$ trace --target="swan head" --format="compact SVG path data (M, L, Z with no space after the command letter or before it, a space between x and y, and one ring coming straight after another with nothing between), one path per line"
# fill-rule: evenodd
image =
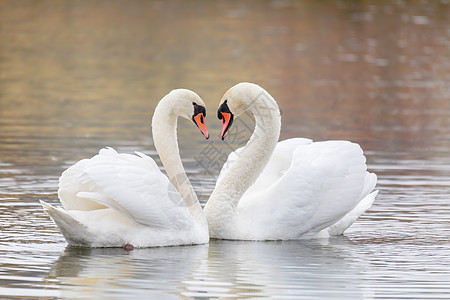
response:
M260 99L262 95L269 95L264 89L256 84L245 82L240 83L232 87L225 93L220 102L217 114L219 119L222 120L222 130L221 137L222 141L226 137L235 117L237 117L246 111L251 107L254 102Z
M176 115L193 121L200 130L207 140L209 138L209 134L205 122L206 113L205 104L201 98L194 92L190 90L186 89L177 89L170 92L166 97L168 98L167 100L171 102L172 110Z

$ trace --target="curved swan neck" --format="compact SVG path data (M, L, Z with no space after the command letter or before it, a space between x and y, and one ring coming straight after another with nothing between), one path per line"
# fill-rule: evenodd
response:
M281 118L279 109L274 99L265 91L263 90L249 99L243 99L242 101L247 103L248 110L254 115L255 121L255 129L250 139L247 143L244 149L223 178L217 182L216 187L207 203L205 210L210 206L216 206L218 201L224 203L220 207L226 207L232 210L236 208L242 196L247 190L256 180L267 164L273 152L278 141L281 127ZM213 210L218 211L217 209L211 209L209 212Z
M154 144L162 163L171 182L179 192L194 219L203 226L207 226L206 220L202 209L195 192L186 174L180 157L177 139L177 119L179 115L177 111L177 96L171 93L160 101L155 110L152 122L152 131Z

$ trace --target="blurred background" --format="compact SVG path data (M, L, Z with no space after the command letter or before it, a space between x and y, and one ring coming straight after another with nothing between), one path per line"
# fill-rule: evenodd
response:
M74 154L85 155L92 150L76 146L87 143L95 148L126 141L138 144L150 140L150 121L156 102L172 89L183 87L196 91L207 103L208 113L207 123L216 138L219 123L215 116L218 102L225 91L237 82L246 81L258 83L271 93L278 102L284 114L282 138L301 136L317 139L350 139L369 146L374 150L387 148L395 151L399 145L411 147L433 145L447 152L449 146L450 64L450 41L449 4L444 1L122 1L1 1L0 8L0 152L4 158L10 141L20 141L24 156L40 155L42 164L53 163L49 158L59 159L57 143L72 144ZM48 150L49 157L42 157L41 151Z
M207 286L215 292L230 289L230 295L250 293L255 269L269 270L266 264L280 267L257 283L265 291L255 295L279 295L288 287L296 297L317 294L329 299L325 285L342 298L368 299L375 295L429 298L431 290L437 298L447 298L450 284L448 260L450 231L450 1L355 1L296 1L292 0L240 1L138 1L0 0L0 277L0 295L33 296L59 296L59 289L96 291L103 295L138 293L149 287L157 291L205 296L192 277L220 281ZM282 138L304 137L316 140L343 139L359 143L365 151L369 169L377 174L380 193L372 208L350 227L345 238L326 244L212 243L199 251L211 270L197 269L197 257L193 252L192 272L180 273L179 252L191 252L198 248L147 249L136 253L124 265L119 252L79 252L68 249L59 260L68 264L54 263L66 245L57 228L43 212L38 198L56 204L58 178L65 169L80 159L91 157L102 147L111 146L122 152L142 151L160 162L152 142L150 123L154 108L163 96L175 88L188 88L198 93L207 104L207 125L212 137L206 141L190 120L179 120L178 135L183 162L202 203L207 201L221 166L230 151L244 145L253 128L253 120L247 116L236 122L225 143L219 139L221 123L216 116L217 104L226 90L242 80L262 85L277 100L282 112ZM107 267L113 265L133 278L116 285L117 277ZM179 275L176 284L158 276L159 272ZM233 267L248 273L235 282ZM116 259L116 264L104 264L104 255ZM252 247L258 247L264 260L254 256ZM242 261L233 260L239 253L249 253ZM351 270L351 274L339 277L343 270ZM289 256L293 257L285 262L275 259ZM276 286L271 285L276 277L282 281ZM157 271L148 267L163 264ZM112 280L99 280L109 274Z
M212 138L206 142L189 120L179 120L180 146L184 164L196 185L203 202L208 198L226 154L237 147L244 145L253 127L252 118L244 119L239 142L230 138L227 144L219 140L220 124L216 117L217 104L226 90L237 82L246 81L258 83L273 95L282 110L282 139L301 136L316 140L343 139L359 142L366 151L370 167L381 175L394 169L446 172L440 166L449 164L450 134L450 6L448 1L111 1L0 1L0 187L8 194L16 195L12 201L42 197L55 198L57 179L63 170L81 158L91 157L102 147L111 146L125 152L142 151L159 160L152 144L150 122L156 103L173 88L188 88L197 92L207 104L207 122ZM218 157L201 151L212 145ZM392 173L391 180L399 179Z

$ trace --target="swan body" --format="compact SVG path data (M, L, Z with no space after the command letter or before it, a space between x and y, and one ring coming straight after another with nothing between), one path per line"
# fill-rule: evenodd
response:
M163 174L153 159L141 153L131 154L120 154L111 148L101 149L98 154L89 159L84 159L67 169L59 179L58 194L62 207L56 207L42 201L43 208L56 223L69 245L87 247L122 247L128 244L138 247L148 247L207 243L209 239L207 222L194 191L184 171L179 154L176 138L177 116L192 118L208 139L208 135L204 122L205 112L203 100L196 94L190 90L179 89L171 92L162 99L155 110L152 122L154 143L169 177Z
M246 146L231 153L221 171L215 188L204 209L212 238L246 240L280 240L328 237L341 234L363 213L371 206L377 193L373 191L377 180L376 175L368 172L362 148L357 144L346 141L334 141L314 142L308 139L294 138L278 142L281 123L281 116L275 100L262 88L254 84L240 83L229 90L222 99L218 114L223 121L222 139L226 136L234 117L249 109L255 117L255 130Z

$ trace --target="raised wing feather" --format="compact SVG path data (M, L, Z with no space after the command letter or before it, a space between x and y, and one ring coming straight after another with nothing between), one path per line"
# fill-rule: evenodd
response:
M61 178L59 191L60 199L66 209L76 209L87 210L108 207L116 210L130 219L141 224L158 228L165 227L183 228L192 223L192 219L181 197L165 175L161 173L154 160L140 152L136 155L120 154L110 148L100 150L99 154L90 159L78 163L66 171ZM74 195L74 188L69 185L74 184L78 189Z
M246 193L239 203L239 213L246 214L253 224L259 224L262 236L273 235L274 238L281 236L288 238L299 238L305 233L311 235L336 222L355 207L359 203L364 186L366 171L365 158L359 145L344 141L326 141L328 142L306 143L300 144L293 150L291 163L288 169L275 181L266 180L266 178L259 178L255 184L262 187L266 184L264 189L257 189L253 188ZM263 173L273 172L265 169L261 176L268 176ZM291 141L290 147L294 145ZM277 161L281 159L274 157Z
M308 145L312 143L312 140L303 138L293 138L278 142L270 159L263 171L255 182L247 191L248 194L254 193L266 189L270 186L280 178L284 175L291 166L293 153L299 147Z
M281 177L291 165L293 152L297 147L310 144L313 140L302 138L293 138L291 139L285 140L278 142L270 159L263 171L255 182L247 191L247 193L252 193L266 188ZM223 166L219 175L218 182L224 177L230 167L238 158L245 147L242 147L230 153L226 162Z

